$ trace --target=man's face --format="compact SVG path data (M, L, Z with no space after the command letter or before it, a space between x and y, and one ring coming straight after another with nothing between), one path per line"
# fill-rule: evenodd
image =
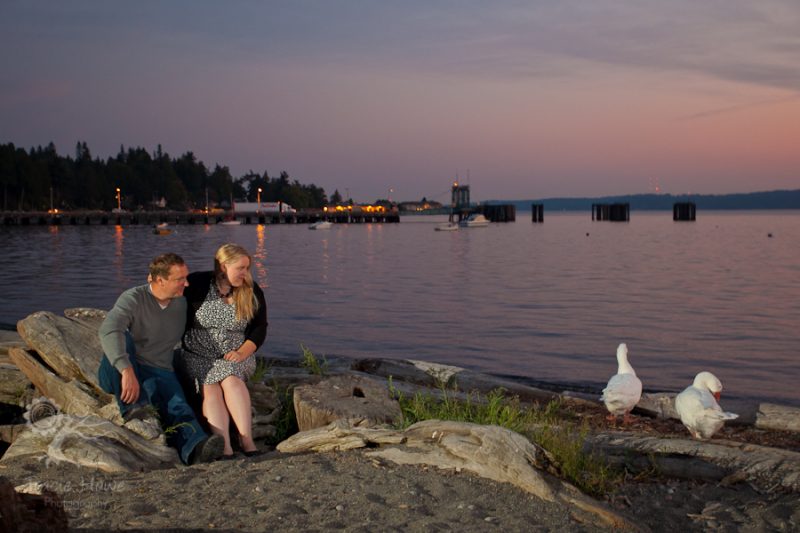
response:
M187 277L189 273L189 268L185 265L174 265L170 267L169 276L165 279L160 277L160 280L168 298L177 298L183 295L185 287L188 287Z

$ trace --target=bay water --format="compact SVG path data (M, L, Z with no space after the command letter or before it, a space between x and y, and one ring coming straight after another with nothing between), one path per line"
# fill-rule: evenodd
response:
M169 251L183 255L191 270L211 270L215 250L225 242L238 242L253 253L253 275L267 295L270 333L260 353L299 356L301 343L317 355L419 359L534 380L584 384L598 391L616 370L615 351L621 341L628 344L630 362L649 391L677 391L689 385L697 372L708 369L722 380L725 395L800 406L800 213L794 211L700 212L695 222L673 222L670 212L632 212L629 223L593 222L589 213L545 213L545 223L531 224L529 213L519 212L517 222L449 232L433 231L444 217L404 216L399 224L339 224L326 231L309 231L305 225L174 226L171 235L155 235L148 226L41 226L0 228L0 246L5 256L0 286L0 322L7 327L36 310L60 312L69 307L110 308L123 289L146 282L148 263L155 255Z

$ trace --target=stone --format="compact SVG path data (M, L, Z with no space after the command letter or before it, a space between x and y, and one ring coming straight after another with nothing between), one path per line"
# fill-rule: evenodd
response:
M294 390L294 406L299 430L303 431L324 426L335 420L346 420L357 426L372 426L391 423L401 418L402 414L399 403L391 397L385 384L365 376L349 375L342 375L325 379L314 385L297 386Z

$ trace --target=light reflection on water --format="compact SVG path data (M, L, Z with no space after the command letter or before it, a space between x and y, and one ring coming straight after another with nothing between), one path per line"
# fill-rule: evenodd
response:
M268 295L270 326L265 352L298 354L301 342L319 354L427 359L486 371L557 381L582 381L601 385L616 370L615 351L618 342L628 342L631 362L648 390L677 390L688 385L696 372L709 369L720 377L729 395L773 399L800 405L796 384L800 378L800 214L788 212L734 213L700 213L695 223L673 223L669 213L632 213L630 223L592 222L588 213L547 214L544 224L531 224L524 212L515 223L454 232L433 232L437 218L404 218L400 224L337 225L327 231L309 231L303 226L177 226L171 235L154 236L149 227L84 226L0 228L0 241L6 253L0 309L0 322L10 324L36 310L60 311L73 306L109 308L124 288L145 282L147 264L156 255L170 250L183 255L192 270L211 270L215 248L227 241L238 242L254 253L253 273Z

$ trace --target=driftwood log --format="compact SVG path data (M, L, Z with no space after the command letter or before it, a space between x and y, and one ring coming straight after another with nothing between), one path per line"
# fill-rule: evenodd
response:
M402 413L398 401L390 397L385 384L365 376L349 375L341 375L325 379L316 384L299 386L294 389L294 407L299 430L304 431L326 425L336 420L347 420L353 426L372 426L394 422L400 419Z
M675 477L717 479L746 480L768 491L777 488L800 492L800 453L787 450L723 440L708 442L687 439L658 437L629 433L599 433L588 437L587 444L595 450L622 463L629 464L635 458L641 459L665 473Z
M98 393L105 394L99 386L97 375L103 353L97 331L105 315L103 311L79 308L65 310L65 316L59 316L49 312L36 312L16 323L19 334L29 347L38 353L46 365L65 381L74 380L91 385Z
M174 466L180 464L177 452L172 448L167 446L162 438L150 439L145 438L133 431L96 416L76 416L64 414L57 414L34 422L28 430L17 436L13 444L0 459L1 463L24 457L42 458L47 461L66 462L107 472L134 472Z
M429 420L412 425L403 432L387 430L353 427L343 421L334 422L325 427L296 434L278 445L278 451L288 452L340 450L379 445L393 445L367 454L372 457L386 460L399 464L423 464L445 469L466 470L495 481L510 483L546 501L564 504L579 513L583 519L600 526L638 530L632 522L600 503L583 494L579 490L547 473L550 463L546 452L515 432L496 426L485 426L467 423Z

